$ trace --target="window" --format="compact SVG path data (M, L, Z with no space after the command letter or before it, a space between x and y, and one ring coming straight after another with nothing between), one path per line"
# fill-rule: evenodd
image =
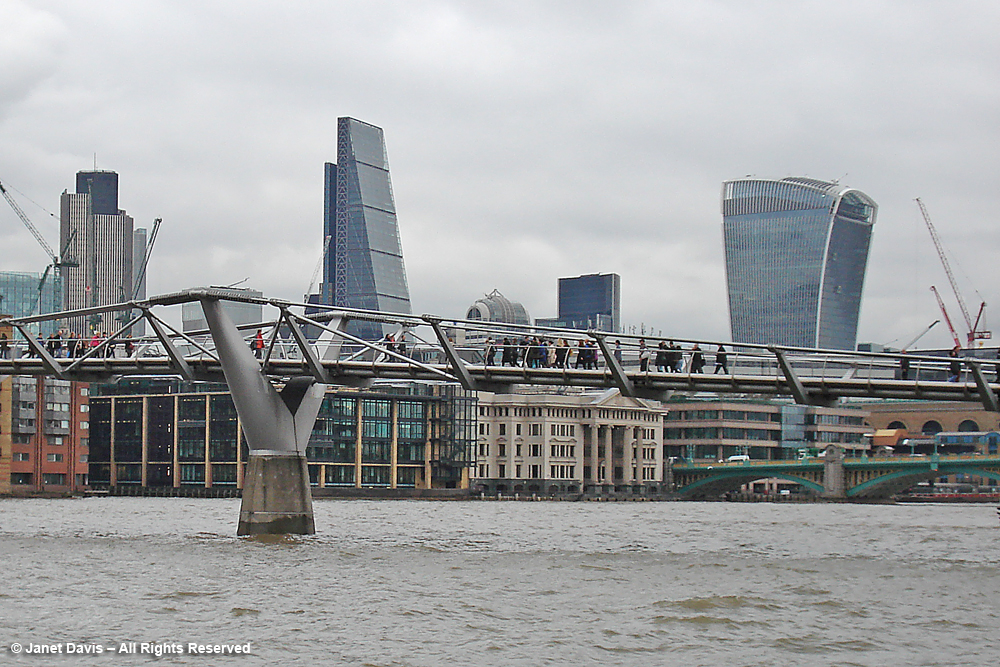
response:
M84 430L89 430L89 422L85 421L81 421L80 424L80 428Z
M63 454L59 453L51 453L47 455L47 462L63 462Z
M502 457L506 456L506 445L504 444L499 444L498 447L498 456Z
M506 466L503 464L499 464L498 467L498 477L502 478L506 476Z
M89 388L85 387L82 387L80 391L80 395L84 397L89 396Z
M84 404L80 406L80 412L83 413L88 413L89 411L89 406L88 404Z
M522 455L522 444L518 443L515 446L515 456L517 457L521 457Z
M499 430L499 435L503 436L506 435L506 424L502 423L498 424Z
M30 461L30 454L26 452L13 452L13 461Z

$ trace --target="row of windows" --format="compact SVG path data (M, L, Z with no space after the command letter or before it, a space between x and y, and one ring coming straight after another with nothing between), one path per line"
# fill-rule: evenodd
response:
M538 457L542 456L542 445L539 443L532 443L527 446L528 456L533 457ZM478 447L479 456L483 457L487 457L491 456L489 443L481 442ZM575 445L552 445L552 452L560 451L565 452L575 452ZM514 444L514 456L518 458L522 457L525 447L520 443ZM501 443L497 445L497 456L504 457L507 455L507 448L506 444ZM559 456L573 456L576 454L559 454ZM551 456L558 456L554 452Z
M569 457L575 457L575 445L558 445L554 444L550 446L550 457L557 457L566 458Z
M729 427L686 427L682 428L664 428L664 440L702 439L716 439L720 438L727 439L781 441L781 431L775 430Z
M692 410L686 410L672 411L668 413L666 419L670 421L709 420L716 420L720 418L720 412L722 420L739 421L781 422L781 415L777 412L747 411L737 410L715 410L696 409Z
M522 479L522 471L527 471L530 479L541 479L542 466L535 464L528 466L523 466L520 464L513 465L513 479ZM481 463L477 469L479 478L490 478L490 465L486 463ZM496 468L498 478L507 478L507 464L499 463ZM573 466L568 467L573 469Z

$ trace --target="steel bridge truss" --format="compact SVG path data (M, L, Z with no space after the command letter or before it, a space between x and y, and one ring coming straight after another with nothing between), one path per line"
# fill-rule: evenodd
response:
M905 354L851 352L674 338L688 364L697 345L706 362L706 373L657 367L658 337L550 328L369 311L250 296L227 288L197 288L118 304L0 321L21 333L0 363L0 375L47 375L67 380L98 381L126 375L176 375L188 380L224 381L225 374L213 330L183 332L171 324L170 307L193 302L238 302L258 304L274 315L271 319L236 327L248 344L260 329L266 346L257 362L260 372L278 385L295 378L311 378L315 383L365 387L375 380L410 380L455 382L472 391L508 392L515 385L568 386L619 390L625 396L666 400L673 392L789 396L800 404L831 405L841 398L909 399L979 402L989 411L1000 412L996 376L991 383L981 360ZM69 358L51 352L50 346L30 333L33 324L113 311L133 313L129 321L100 340L81 339L86 351ZM375 322L396 333L393 341L366 341L345 331L350 320ZM728 361L724 372L712 373L718 345L727 347ZM562 363L552 364L552 343L560 339L569 346ZM146 321L154 335L131 339L128 332L137 322ZM596 362L587 365L572 357L587 344ZM539 349L536 337L550 343L541 355L525 355L526 348ZM504 364L501 353L506 345L513 362ZM949 381L957 364L961 367L955 381Z

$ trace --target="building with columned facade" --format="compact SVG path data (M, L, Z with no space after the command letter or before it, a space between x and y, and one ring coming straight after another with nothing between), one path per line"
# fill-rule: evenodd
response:
M666 411L658 402L624 397L615 389L599 393L519 393L505 394L479 393L478 435L474 469L473 490L492 495L619 495L652 496L664 493L662 431Z

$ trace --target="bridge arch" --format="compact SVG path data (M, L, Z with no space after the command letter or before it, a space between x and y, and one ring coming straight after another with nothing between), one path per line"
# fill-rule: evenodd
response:
M740 471L740 474L720 474L705 477L677 489L678 493L683 496L695 495L699 491L707 491L716 492L720 495L729 491L733 491L746 484L759 479L766 479L777 478L799 484L818 494L822 494L824 490L823 485L808 479L787 473L769 472L763 476L759 474L753 475Z
M850 497L865 496L870 492L886 486L893 490L907 488L918 482L946 475L961 473L993 479L1000 483L1000 471L991 471L971 466L948 466L942 469L916 472L910 471L897 471L868 480L847 490L846 495ZM893 484L893 482L900 482L900 484Z

